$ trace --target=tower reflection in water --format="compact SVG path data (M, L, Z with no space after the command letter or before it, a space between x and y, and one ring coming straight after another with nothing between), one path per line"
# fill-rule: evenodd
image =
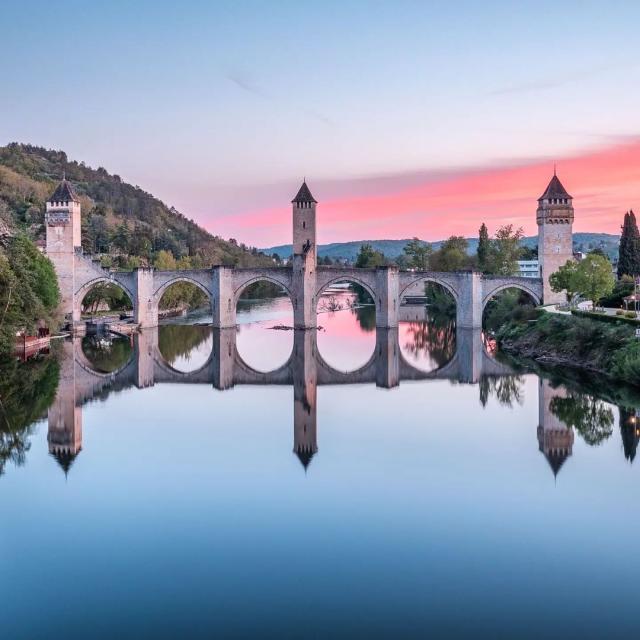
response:
M158 329L146 330L135 337L131 357L117 369L108 373L94 369L79 340L63 342L61 358L60 380L55 399L48 411L48 449L66 473L82 449L82 405L99 395L130 387L144 388L163 383L208 384L222 391L238 385L293 385L293 450L306 470L318 451L317 385L341 385L371 383L384 388L396 388L402 381L447 379L462 384L479 384L480 400L483 406L492 392L502 405L517 400L523 380L507 366L487 355L480 330L457 330L456 335L456 350L449 362L435 371L422 371L409 364L399 348L398 329L377 329L376 347L370 360L360 369L350 372L341 372L329 366L318 351L315 331L295 330L291 357L282 367L268 373L256 371L247 365L238 354L235 343L236 329L211 329L212 350L204 365L191 372L178 371L164 358L159 348ZM554 387L548 380L540 378L538 387L539 401L538 445L556 476L573 451L574 426L588 442L589 434L582 433L580 419L571 417L576 410L575 398L568 397L564 387ZM633 460L640 436L633 410L621 410L620 417L626 459ZM596 437L605 437L609 418L603 402L602 407L588 406L590 415L600 410L599 423L595 425ZM591 398L591 404L600 402Z

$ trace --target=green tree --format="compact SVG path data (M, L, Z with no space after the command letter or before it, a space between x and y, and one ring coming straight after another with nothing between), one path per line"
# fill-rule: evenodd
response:
M568 260L567 262L551 275L549 280L552 290L557 293L564 291L566 292L567 301L571 302L577 291L576 286L577 286L576 275L578 264L575 260Z
M111 244L115 247L121 251L126 253L129 250L130 234L129 228L125 222L121 222L115 229L111 240Z
M23 329L31 332L40 321L50 326L56 324L56 310L59 300L59 291L54 268L52 264L25 235L19 235L6 241L6 249L0 248L0 351L5 351L13 347L16 332Z
M387 261L383 253L374 249L372 245L368 243L361 245L356 261L355 266L358 268L373 268L386 265Z
M403 251L407 259L407 265L408 267L420 270L428 270L430 257L432 253L432 248L429 244L415 237L407 243L403 249Z
M609 295L605 295L600 301L601 306L611 308L619 308L623 306L624 298L632 294L635 289L635 285L634 278L628 275L624 275L615 283L613 291Z
M491 246L488 233L488 229L483 221L479 230L479 240L477 249L478 269L483 272L487 272L489 265Z
M640 275L640 236L634 212L631 210L625 214L623 223L619 248L619 255L617 273L619 279L624 275L636 276Z
M470 260L467 253L468 243L464 237L458 236L452 236L445 241L438 251L433 252L430 261L430 266L433 271L456 271L468 268L470 264Z
M176 261L173 255L170 251L166 250L161 250L156 253L154 260L154 266L157 270L161 270L165 271L170 270L176 270L177 266Z
M573 289L593 301L594 307L602 297L612 292L615 282L612 272L611 265L607 258L598 255L590 254L579 263L574 276L574 284Z
M518 266L517 262L521 255L520 242L523 236L523 232L522 228L515 229L511 223L500 227L496 233L493 244L493 251L494 273L501 275L512 275L518 272Z

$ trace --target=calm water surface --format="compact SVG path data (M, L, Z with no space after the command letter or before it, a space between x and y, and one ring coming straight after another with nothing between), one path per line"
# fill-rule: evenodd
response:
M318 335L272 328L293 323L287 299L242 303L237 331L215 331L206 326L166 325L135 340L87 338L56 345L55 353L2 373L0 608L3 638L99 638L404 636L421 637L634 637L637 633L637 596L640 578L639 462L634 460L640 434L634 419L640 400L627 390L547 378L493 359L478 335L457 334L451 325L407 321L395 332L376 332L373 309L350 309L355 296L336 292L342 311L321 310ZM206 315L188 319L206 323Z

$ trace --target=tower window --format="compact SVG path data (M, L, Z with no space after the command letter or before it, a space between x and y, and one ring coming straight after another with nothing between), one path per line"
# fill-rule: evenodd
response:
M302 223L303 229L306 229L306 221L303 221L303 225Z

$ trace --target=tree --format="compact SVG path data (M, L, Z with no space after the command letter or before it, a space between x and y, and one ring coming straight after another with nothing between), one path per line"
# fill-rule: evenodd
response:
M165 250L161 250L156 253L154 260L154 267L159 270L163 271L176 270L177 266L176 261L173 255L170 251Z
M477 249L478 269L483 272L487 272L490 256L491 247L487 228L485 223L483 222L479 230L479 241Z
M373 268L386 265L387 261L383 253L374 249L372 245L368 243L361 245L356 261L355 266L359 268Z
M557 293L564 291L566 292L567 301L571 302L576 292L575 285L576 287L575 276L578 267L578 263L574 260L568 260L560 269L552 274L549 280L552 290Z
M432 253L432 247L427 243L420 240L416 237L415 237L407 243L403 249L404 254L406 255L408 267L420 270L428 270L430 257Z
M464 237L458 236L452 236L445 241L439 250L433 252L430 261L430 268L435 271L456 271L464 269L469 266L470 260L467 252L468 242Z
M624 275L636 276L640 275L640 236L634 212L631 210L625 214L623 223L619 248L619 255L617 273L619 279Z
M621 279L616 282L613 291L609 294L604 296L600 301L601 306L609 308L619 308L623 306L624 298L634 293L635 287L635 283L633 277L624 274Z
M538 251L538 246L531 247L523 246L520 250L520 260L536 260L539 258Z
M126 223L123 222L117 226L113 234L111 242L115 247L123 252L128 252L129 245L130 239L130 232L128 227Z
M490 257L491 273L508 276L518 273L518 266L517 262L521 255L520 242L523 236L523 232L522 227L514 230L513 225L509 224L499 228L490 246Z
M593 301L594 307L603 296L612 292L615 282L612 271L610 262L605 258L599 255L589 254L586 258L579 263L573 278L573 289Z
M41 321L50 325L56 322L55 314L59 299L59 291L54 268L50 260L40 253L35 245L23 234L8 240L5 253L0 246L0 352L12 348L16 332L23 329L31 331Z

